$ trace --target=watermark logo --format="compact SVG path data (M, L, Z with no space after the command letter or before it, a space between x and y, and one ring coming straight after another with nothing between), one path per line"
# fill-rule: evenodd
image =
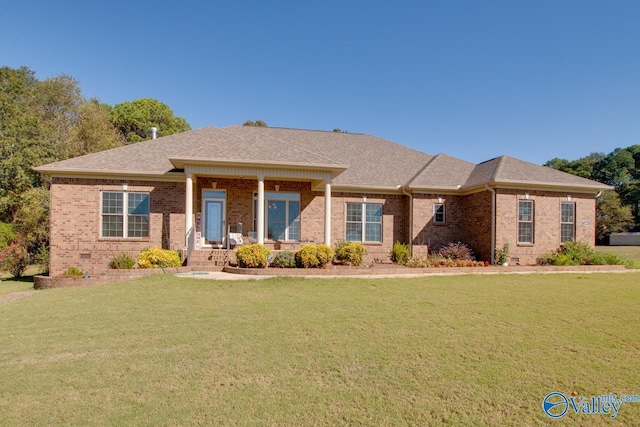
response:
M552 392L545 397L543 401L543 408L545 412L549 417L554 418L559 418L565 415L569 408L569 402L565 395L559 392Z
M609 415L612 419L618 415L622 403L629 402L640 402L640 395L622 395L618 396L612 393L599 396L586 397L570 396L568 397L562 393L558 392L551 392L542 400L542 407L545 413L550 417L555 419L563 417L569 412L577 414Z

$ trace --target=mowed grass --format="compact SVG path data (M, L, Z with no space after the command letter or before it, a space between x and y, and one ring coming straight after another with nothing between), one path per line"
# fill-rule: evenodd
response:
M542 399L551 391L583 395L640 394L640 273L614 274L488 275L399 279L319 279L283 278L260 281L228 282L157 276L119 284L42 291L0 306L0 425L442 425L549 425L563 422L572 425L640 425L640 403L624 403L614 421L606 415L566 415L561 421L549 419L542 410Z

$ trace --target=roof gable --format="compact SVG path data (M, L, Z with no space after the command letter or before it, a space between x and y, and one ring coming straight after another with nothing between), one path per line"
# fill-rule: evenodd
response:
M533 185L551 187L583 189L588 190L605 190L613 188L598 182L580 177L545 166L538 165L508 156L501 156L482 163L476 166L462 188L467 189L488 184L506 184L524 186L529 186Z

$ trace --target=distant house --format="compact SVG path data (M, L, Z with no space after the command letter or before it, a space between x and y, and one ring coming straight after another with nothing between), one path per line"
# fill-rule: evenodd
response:
M512 263L531 264L543 253L555 249L565 240L595 241L595 196L609 186L503 155L478 165L443 154L434 156L371 135L277 128L233 126L225 128L208 127L41 166L35 169L51 178L51 274L56 275L73 265L93 275L105 270L113 256L125 251L135 257L144 247L155 246L181 251L186 263L210 268L224 260L222 246L228 229L243 235L243 242L254 241L276 249L295 249L309 241L330 244L344 240L364 242L370 259L387 260L394 241L409 243L414 255L424 254L450 242L467 242L478 259L492 261L495 249L510 244Z

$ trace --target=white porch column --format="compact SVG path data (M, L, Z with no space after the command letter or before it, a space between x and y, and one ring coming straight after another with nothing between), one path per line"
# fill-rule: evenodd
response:
M325 184L325 195L324 230L324 244L331 247L331 185L328 180Z
M187 171L186 176L185 205L185 248L189 248L190 244L189 240L190 236L193 232L192 227L193 229L193 174Z
M258 176L258 186L257 209L256 225L257 243L263 245L264 243L264 220L265 216L264 205L264 176Z

